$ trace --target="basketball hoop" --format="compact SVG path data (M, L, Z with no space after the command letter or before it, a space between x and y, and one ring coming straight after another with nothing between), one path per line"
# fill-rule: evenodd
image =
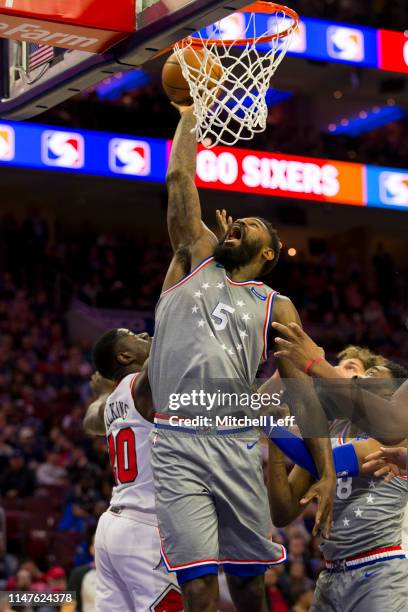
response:
M188 83L197 121L196 130L197 140L210 149L218 144L233 145L239 140L251 140L255 134L265 130L268 111L266 100L271 78L287 52L299 22L298 14L290 8L275 3L259 1L216 23L209 37L203 36L201 32L176 43L174 50L181 67L183 76ZM261 33L257 32L256 18L258 14L266 14L266 27ZM184 53L185 49L191 49L199 61L193 63L185 60ZM222 68L215 78L213 70L208 71L208 66L218 63ZM232 18L236 20L234 37L229 36L230 22Z

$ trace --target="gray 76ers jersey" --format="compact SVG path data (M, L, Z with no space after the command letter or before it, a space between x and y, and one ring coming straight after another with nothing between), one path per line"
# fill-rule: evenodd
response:
M330 539L324 539L321 548L325 559L330 560L343 559L364 552L401 544L403 515L408 501L407 478L396 478L388 483L383 479L369 475L363 476L338 478L334 503L334 522ZM333 448L345 443L349 426L349 421L333 421L330 431Z
M259 364L267 356L267 339L275 292L263 283L258 281L234 282L229 279L224 268L211 257L197 266L189 275L162 294L156 309L155 333L149 360L149 375L156 412L168 415L194 417L198 415L245 414L256 416L249 406L245 406L245 398L250 395Z

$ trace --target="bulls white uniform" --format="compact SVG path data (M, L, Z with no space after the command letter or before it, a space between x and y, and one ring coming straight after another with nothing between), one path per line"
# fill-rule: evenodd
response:
M130 374L121 380L106 402L104 416L110 459L116 483L112 495L110 508L100 517L95 539L97 579L96 598L96 612L180 612L183 607L180 593L174 574L168 574L161 563L160 542L156 519L153 479L151 467L151 447L150 436L154 426L141 416L134 405L132 390L138 374Z

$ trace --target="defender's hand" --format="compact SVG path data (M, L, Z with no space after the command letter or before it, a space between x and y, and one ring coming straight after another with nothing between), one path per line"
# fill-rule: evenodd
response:
M298 324L293 322L287 326L273 321L272 326L280 336L275 339L278 349L273 355L290 359L298 369L303 370L309 361L324 357L324 350L315 343L304 331Z
M232 216L227 214L227 211L224 209L221 210L217 209L216 212L216 230L215 232L218 240L222 240L226 235L230 228L233 222Z
M367 455L362 466L362 472L373 474L377 477L384 476L386 481L389 481L398 476L406 475L407 465L407 448L403 447L397 447L391 448L382 447L379 451Z
M326 538L330 537L331 530L333 522L333 506L335 491L336 481L335 477L325 476L311 486L300 502L301 506L305 506L315 499L318 504L314 527L312 532L314 536L318 535L319 531L322 530L323 534Z
M105 378L97 371L91 377L90 385L95 399L102 395L107 393L111 393L115 387L115 383L109 379Z

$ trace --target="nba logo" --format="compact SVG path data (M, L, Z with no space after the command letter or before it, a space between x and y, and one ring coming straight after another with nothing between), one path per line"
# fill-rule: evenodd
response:
M151 153L149 144L145 141L141 141L117 138L113 138L109 144L109 167L112 172L122 174L137 176L145 176L149 174L151 170Z
M43 163L49 166L76 169L84 167L84 140L82 136L76 133L47 130L42 134L42 159Z
M306 51L306 28L303 22L299 21L298 26L291 35L291 41L288 50L289 52L298 53L302 53ZM281 32L288 29L293 24L293 20L288 17L283 18L277 23L276 17L270 17L268 20L268 33L275 33L276 31ZM271 47L275 47L275 42L269 42Z
M0 124L0 161L10 161L14 159L15 153L15 134L14 129L8 126Z
M383 203L391 205L408 206L408 173L381 172L379 179L380 181L380 198Z
M364 37L362 31L353 28L330 26L327 30L327 51L329 56L336 59L358 62L364 60Z
M237 40L245 38L246 24L245 15L242 13L234 13L213 24L207 28L208 37L224 40Z

